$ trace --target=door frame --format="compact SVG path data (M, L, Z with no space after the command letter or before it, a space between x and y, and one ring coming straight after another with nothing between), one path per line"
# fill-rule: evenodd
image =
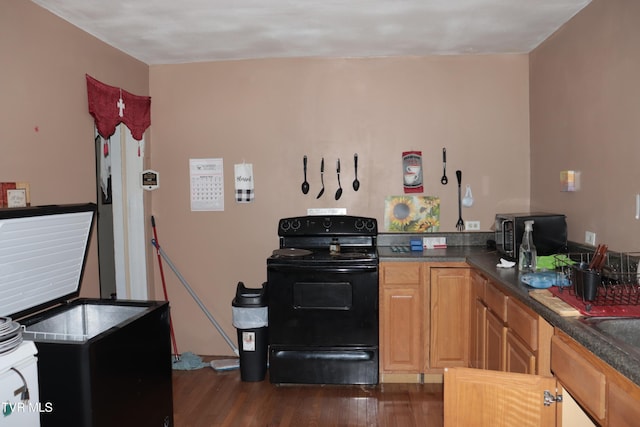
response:
M100 271L102 297L111 297L114 293L117 299L148 300L145 226L144 191L140 182L144 156L144 140L138 141L133 138L130 131L124 124L119 124L111 137L108 155L111 162L111 204L101 206L103 210L112 214L112 232L108 226L103 225L102 229L98 228L99 256L107 258L111 255L106 251L113 247L113 275ZM97 178L99 184L100 162L104 160L104 151L99 149L95 151L98 157ZM115 293L112 283L102 283L102 279L111 277L115 284ZM109 262L100 262L101 268L111 268ZM102 191L98 183L98 190Z

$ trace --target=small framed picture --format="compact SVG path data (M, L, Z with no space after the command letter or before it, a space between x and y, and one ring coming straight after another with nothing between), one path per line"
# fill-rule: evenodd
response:
M11 189L7 190L7 207L11 208L20 207L27 207L27 198L26 189L21 188L19 189Z

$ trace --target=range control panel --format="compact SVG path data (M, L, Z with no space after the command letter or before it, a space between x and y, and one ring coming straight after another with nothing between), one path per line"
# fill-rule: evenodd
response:
M278 232L278 236L323 236L327 235L376 236L378 232L377 225L377 220L373 218L342 215L337 215L333 216L307 216L284 218L279 221Z

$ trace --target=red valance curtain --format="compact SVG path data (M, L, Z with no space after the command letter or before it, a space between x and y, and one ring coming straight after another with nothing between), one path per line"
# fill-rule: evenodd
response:
M138 141L142 140L144 132L151 125L150 114L151 97L135 95L119 88L107 85L93 78L87 74L86 78L87 84L89 112L94 118L99 134L104 138L108 138L114 134L116 126L120 123L124 123L130 130L133 137Z

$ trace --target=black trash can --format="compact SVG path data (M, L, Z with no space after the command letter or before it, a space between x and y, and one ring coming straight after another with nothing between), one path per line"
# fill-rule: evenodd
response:
M237 329L240 363L241 381L252 382L261 381L265 379L267 367L268 343L268 311L267 304L266 283L262 283L262 288L246 288L243 282L238 282L236 295L232 303L232 318L233 324Z

